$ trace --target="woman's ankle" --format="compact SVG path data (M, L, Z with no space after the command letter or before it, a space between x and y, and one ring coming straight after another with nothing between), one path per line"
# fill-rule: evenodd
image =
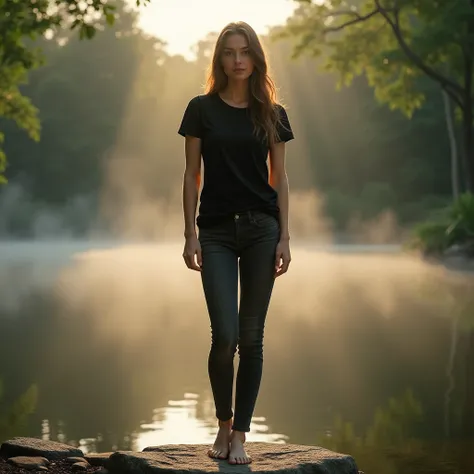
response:
M224 420L218 420L218 424L219 428L227 428L231 429L232 424L233 420L232 417L231 419L223 421Z
M233 438L235 437L241 441L242 443L246 441L246 433L242 431L233 430L231 434L232 439Z

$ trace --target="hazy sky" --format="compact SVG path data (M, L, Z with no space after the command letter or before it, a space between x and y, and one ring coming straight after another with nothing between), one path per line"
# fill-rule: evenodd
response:
M192 54L189 48L201 39L210 31L218 31L230 21L243 20L250 24L259 34L265 33L268 26L284 23L287 18L291 15L297 5L293 0L151 0L147 6L141 9L140 25L145 31L154 35L168 43L168 53L173 54L181 54L189 58Z

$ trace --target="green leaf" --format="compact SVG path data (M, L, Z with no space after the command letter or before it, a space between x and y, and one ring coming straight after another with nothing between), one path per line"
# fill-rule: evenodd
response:
M93 38L96 32L96 30L93 25L86 24L82 24L80 28L80 38L83 39L89 39Z
M106 17L107 24L112 25L113 25L115 21L115 17L114 13L108 13L107 12Z
M332 1L327 0L317 4L299 0L300 6L294 16L289 20L285 30L278 33L279 37L291 36L297 40L294 49L295 57L305 53L312 56L319 55L324 51L328 53L322 68L329 72L336 72L340 77L339 85L350 85L356 76L365 75L375 91L376 98L394 110L399 110L409 117L424 104L425 96L418 86L417 78L427 74L408 56L394 32L393 25L397 25L403 40L409 49L415 53L420 63L443 75L450 71L450 78L460 85L462 80L462 48L470 45L472 40L468 34L467 24L474 19L474 9L466 1L450 0L439 2L431 0L398 0L399 13L396 18L392 12L385 16L377 9L374 0L362 0L354 6L354 2ZM393 2L385 2L386 8L393 6Z

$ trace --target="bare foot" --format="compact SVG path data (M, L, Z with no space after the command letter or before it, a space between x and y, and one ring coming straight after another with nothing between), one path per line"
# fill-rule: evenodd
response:
M208 452L209 457L216 459L227 459L229 455L229 446L231 434L232 419L224 422L219 420L219 427L215 442L212 447Z
M247 454L244 448L245 439L245 432L233 431L231 435L230 446L229 461L228 459L229 464L249 464L253 461Z

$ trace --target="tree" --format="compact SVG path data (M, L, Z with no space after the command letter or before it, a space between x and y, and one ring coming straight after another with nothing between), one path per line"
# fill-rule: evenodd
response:
M79 0L37 0L33 3L29 0L0 0L0 116L12 120L35 140L39 140L40 128L37 110L28 98L21 94L20 85L26 81L29 71L41 63L41 51L35 47L35 40L47 34L53 34L60 29L67 28L71 30L79 30L79 38L93 38L97 28L102 28L105 20L109 25L115 22L115 6L102 0L90 0L86 2ZM5 182L4 173L6 166L6 158L0 147L0 183ZM150 0L136 0L137 6ZM4 135L0 131L0 146L3 141Z
M38 392L38 386L34 383L9 406L5 406L3 402L3 384L0 378L0 405L2 409L2 413L0 417L0 444L5 440L9 439L13 436L17 436L24 430L29 418L34 412L37 406Z
M451 165L451 182L452 192L454 200L457 200L459 196L459 173L458 169L459 163L457 147L457 142L454 123L451 103L451 99L445 90L442 90L442 93L445 110L446 124L450 143Z
M420 78L424 76L436 82L454 103L462 123L464 187L470 191L474 191L474 118L473 114L474 30L474 0L336 0L313 3L309 0L300 0L301 6L289 21L283 34L299 38L294 50L295 57L306 52L318 57L323 51L328 54L324 69L340 73L341 83L350 84L355 76L365 74L378 99L394 109L399 109L409 117L424 104L425 96L418 86Z

